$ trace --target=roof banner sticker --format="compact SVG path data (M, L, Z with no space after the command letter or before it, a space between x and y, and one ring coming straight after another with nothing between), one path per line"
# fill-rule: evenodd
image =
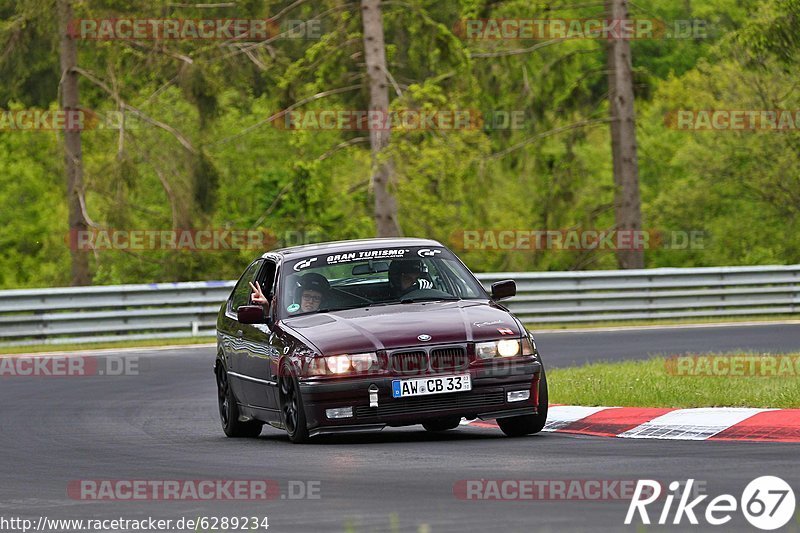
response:
M417 251L417 255L420 257L434 257L442 252L440 249L421 248Z
M413 247L409 248L386 248L351 251L321 255L300 260L291 267L296 273L308 268L317 268L326 266L350 263L359 261L374 260L419 259L434 259L438 257L451 257L444 249L427 247Z
M394 259L406 257L410 249L389 249L365 250L328 255L326 259L326 264L330 265L370 259Z
M307 259L300 261L294 265L293 270L295 271L299 271L312 265L318 259L315 257L313 258Z

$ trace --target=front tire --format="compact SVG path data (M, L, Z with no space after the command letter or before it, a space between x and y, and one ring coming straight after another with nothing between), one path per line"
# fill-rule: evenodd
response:
M539 384L539 404L537 414L497 419L498 425L505 435L512 437L518 437L538 433L544 428L547 419L548 405L548 389L546 375L542 367L542 373L541 380Z
M279 390L281 417L284 427L291 442L297 444L309 441L309 435L303 403L298 381L293 372L290 363L287 361L283 363L279 385Z
M239 420L240 414L236 399L231 388L226 368L221 361L217 366L216 377L218 392L218 403L220 418L223 430L226 436L233 438L254 438L259 436L262 430L263 423L256 421L249 421L243 422Z

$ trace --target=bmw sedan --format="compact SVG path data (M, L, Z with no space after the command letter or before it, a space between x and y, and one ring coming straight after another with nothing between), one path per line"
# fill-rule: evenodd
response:
M265 423L284 430L292 442L301 443L316 435L371 430L420 424L430 432L456 429L462 420L493 419L507 436L522 436L538 432L545 426L548 404L548 393L544 367L531 334L501 302L517 294L514 280L496 281L488 293L457 256L439 242L423 239L397 238L345 241L292 247L266 253L248 265L221 309L217 320L217 355L214 367L222 428L229 437L256 437Z

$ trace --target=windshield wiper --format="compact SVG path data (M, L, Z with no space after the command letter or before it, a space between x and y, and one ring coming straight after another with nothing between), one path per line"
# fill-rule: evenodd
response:
M318 313L334 312L337 311L367 307L371 306L371 304L365 303L363 304L358 304L349 306L321 308L316 311Z
M399 299L401 304L414 303L426 301L456 301L462 299L454 296L449 297L435 296L430 296L428 297L406 298Z

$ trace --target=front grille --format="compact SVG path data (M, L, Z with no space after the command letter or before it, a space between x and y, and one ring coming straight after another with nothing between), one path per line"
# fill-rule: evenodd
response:
M426 351L416 350L415 351L397 352L393 353L390 359L391 363L391 370L396 373L406 375L420 374L425 372L428 367Z
M389 369L397 375L417 375L431 372L454 371L467 371L470 362L465 345L442 345L432 347L420 346L389 352Z
M356 407L355 412L357 418L369 418L434 412L451 409L462 409L462 413L467 414L467 411L493 406L503 405L505 400L503 391L483 393L470 393L433 395L426 397L414 397L402 399L391 399L383 400L377 409L366 406Z
M431 351L430 358L431 368L435 371L460 370L464 370L468 368L469 362L466 351L463 347L450 347L446 348L436 348Z

